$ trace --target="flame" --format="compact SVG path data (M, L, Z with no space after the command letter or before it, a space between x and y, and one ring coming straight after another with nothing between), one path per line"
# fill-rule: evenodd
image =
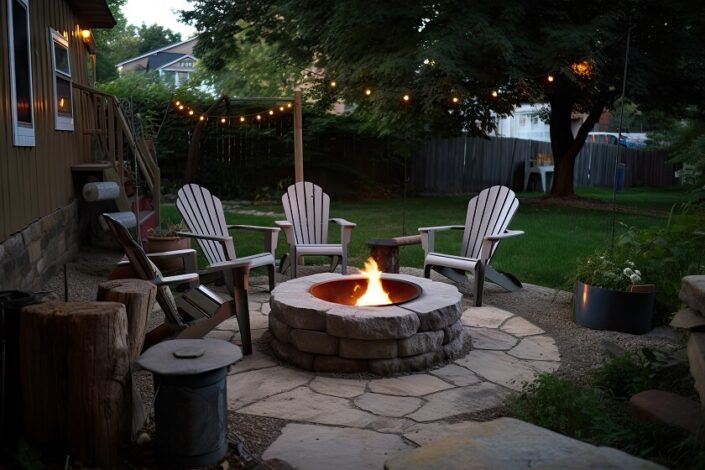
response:
M360 272L368 279L368 284L367 289L363 295L357 299L355 306L366 306L391 304L392 302L387 292L384 291L381 281L381 271L379 271L378 266L374 259L370 257L365 263L365 269Z

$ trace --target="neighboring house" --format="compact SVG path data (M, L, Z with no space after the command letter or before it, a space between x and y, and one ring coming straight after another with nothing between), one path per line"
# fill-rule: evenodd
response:
M550 126L539 117L539 112L548 105L546 104L523 104L514 108L513 115L501 118L497 118L497 130L492 135L503 137L542 141L550 141ZM583 114L574 114L571 121L571 125L574 136L588 115Z
M189 80L195 70L196 59L193 54L193 50L197 40L198 39L194 38L151 51L136 57L128 59L117 64L116 67L121 74L133 71L139 71L156 72L167 82L175 86L182 84Z
M105 0L0 0L0 150L0 290L13 289L35 290L76 253L85 230L79 227L79 195L84 181L105 180L112 174L116 182L126 184L126 164L143 155L131 133L114 97L94 90L95 45L91 28L113 28L115 21ZM131 208L123 188L118 200L111 201L120 212ZM160 178L157 169L151 182Z

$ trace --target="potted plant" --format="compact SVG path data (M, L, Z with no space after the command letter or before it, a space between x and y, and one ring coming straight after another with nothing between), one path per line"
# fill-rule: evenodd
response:
M651 330L653 310L655 298L655 284L642 284L642 275L633 262L627 259L616 259L604 253L599 253L583 260L579 263L574 296L575 316L577 323L592 329L620 331L635 334L642 334Z
M179 224L171 224L156 228L149 229L147 232L147 240L145 243L145 253L151 253L166 252L191 248L191 239L180 236L176 233L186 231L182 224ZM179 258L166 260L156 260L155 263L161 270L170 270L183 269L183 260Z

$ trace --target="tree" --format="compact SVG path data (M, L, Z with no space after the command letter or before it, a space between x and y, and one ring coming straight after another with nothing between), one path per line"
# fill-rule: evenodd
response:
M556 169L552 195L572 196L575 158L603 110L613 108L620 93L628 31L631 35L627 96L645 110L658 108L674 112L684 104L701 102L705 94L704 5L696 0L597 0L582 2L523 0L469 1L435 0L392 0L372 3L361 0L320 1L316 0L189 0L195 8L181 16L202 31L197 48L202 64L212 71L224 70L229 60L236 60L240 51L235 36L274 45L293 63L325 72L308 77L310 94L322 97L334 95L357 105L355 110L380 134L393 134L419 138L423 133L485 135L494 128L494 114L505 115L519 102L549 102L550 109L551 142ZM588 116L574 137L570 124L576 112Z
M136 29L136 33L140 41L138 48L138 54L142 54L171 44L180 42L182 39L180 34L157 24L147 25L143 22L140 27Z

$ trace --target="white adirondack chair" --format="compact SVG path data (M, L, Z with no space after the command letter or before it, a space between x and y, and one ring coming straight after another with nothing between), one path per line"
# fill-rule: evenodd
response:
M225 219L223 208L220 199L212 195L209 190L195 184L186 184L179 190L176 205L184 220L190 232L179 232L179 235L196 239L203 252L210 266L216 266L221 263L237 260L248 261L250 268L267 267L270 291L275 287L275 253L280 229L276 227L266 227L247 225L227 225ZM233 238L229 235L229 230L243 230L264 232L264 252L237 258Z
M520 204L513 191L506 187L497 185L483 190L468 203L465 225L456 225L419 228L425 255L424 266L424 277L429 278L431 268L460 284L467 281L465 272L474 272L475 305L482 305L484 278L513 292L522 287L518 279L510 274L496 271L489 264L501 240L523 234L523 231L506 229ZM453 229L464 230L459 256L435 252L434 240L436 232Z
M284 231L289 247L288 261L292 271L292 277L296 277L297 264L299 259L304 256L331 256L331 271L333 271L340 259L342 273L347 274L347 247L351 237L352 229L357 225L342 218L329 218L330 197L318 186L309 182L299 182L290 186L287 191L282 197L282 203L287 220L274 222ZM328 225L331 221L341 226L341 244L328 244ZM283 258L280 266L283 271L287 259Z

